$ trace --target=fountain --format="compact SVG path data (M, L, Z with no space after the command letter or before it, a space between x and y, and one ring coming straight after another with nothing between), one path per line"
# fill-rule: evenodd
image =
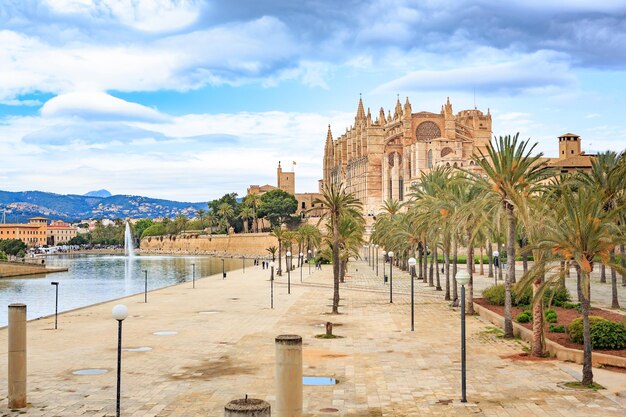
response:
M134 251L131 228L129 223L127 220L126 224L125 233L125 255L130 258L132 258L135 256Z

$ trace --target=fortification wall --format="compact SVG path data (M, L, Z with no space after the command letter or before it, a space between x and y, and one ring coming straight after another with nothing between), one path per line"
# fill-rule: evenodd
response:
M140 248L142 252L165 253L206 254L254 255L270 255L265 249L271 246L278 247L278 241L268 233L249 233L247 234L219 235L202 235L180 236L171 235L169 236L147 237L141 240Z

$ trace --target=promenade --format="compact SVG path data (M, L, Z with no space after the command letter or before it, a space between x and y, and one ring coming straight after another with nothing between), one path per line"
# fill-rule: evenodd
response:
M599 383L608 382L607 389L595 392L562 388L558 384L573 380L581 366L552 360L520 361L513 356L523 350L520 341L499 339L490 325L477 317L468 317L468 403L460 404L460 312L443 301L443 295L422 283L416 283L415 332L410 331L409 275L394 269L394 304L389 303L389 287L382 284L382 267L378 278L366 262L352 262L345 283L341 285L341 315L329 315L332 293L332 267L325 265L321 271L302 269L304 281L301 285L299 268L291 274L291 295L287 295L286 274L275 281L275 309L270 309L269 271L256 267L230 272L224 281L220 275L198 279L194 290L191 282L150 292L146 305L141 294L59 315L59 330L54 330L54 317L28 323L28 408L19 412L7 409L7 329L0 330L0 416L115 416L117 322L110 316L113 305L124 302L130 311L124 323L123 348L151 347L150 351L124 351L122 366L122 415L127 417L172 416L223 416L223 406L232 399L247 396L264 399L274 405L274 336L281 334L298 334L303 337L304 375L338 378L337 386L304 386L304 416L484 416L511 417L544 416L624 416L626 401L614 393L626 394L626 374L593 369ZM334 333L343 338L328 340L313 337L324 332L323 322L335 322ZM72 370L98 368L109 370L104 375L86 376L73 375ZM154 335L160 331L178 332L170 335Z

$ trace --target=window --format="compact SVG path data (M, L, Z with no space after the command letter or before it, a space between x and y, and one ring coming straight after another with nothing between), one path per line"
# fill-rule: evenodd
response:
M306 203L303 201L301 204L301 208L304 209L306 209Z
M429 150L427 156L427 164L428 168L432 168L433 166L432 150Z
M437 124L431 121L426 121L417 126L416 133L416 140L421 142L430 141L436 138L441 137L441 132Z

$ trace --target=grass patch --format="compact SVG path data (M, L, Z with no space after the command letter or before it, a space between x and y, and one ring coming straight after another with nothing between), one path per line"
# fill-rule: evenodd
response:
M501 338L505 335L504 334L503 330L497 327L491 326L487 326L485 330L481 332L481 334L488 335L494 335L497 337Z
M596 383L593 383L589 385L583 385L581 382L577 381L574 381L570 382L566 382L564 385L565 387L577 389L590 389L596 391L601 389L605 389L604 387Z

